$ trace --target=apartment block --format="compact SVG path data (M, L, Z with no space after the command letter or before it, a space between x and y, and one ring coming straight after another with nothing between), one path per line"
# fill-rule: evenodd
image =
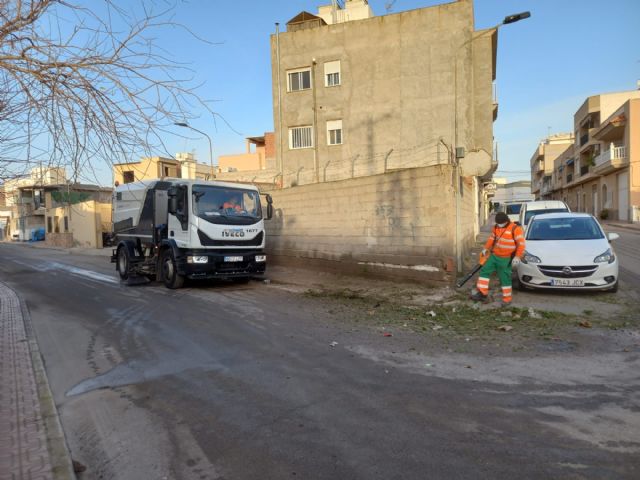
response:
M571 133L564 133L560 134L552 135L540 142L530 160L531 173L531 192L539 199L546 199L551 198L554 164L555 160L574 144L574 135Z
M263 170L273 170L275 167L275 138L273 132L266 132L263 136L249 137L246 138L246 152L239 154L220 155L218 158L218 170L220 173L243 172L252 171L259 172Z
M640 90L595 95L587 98L574 115L574 143L554 159L551 190L537 191L532 187L537 198L551 198L563 200L575 211L586 212L605 218L622 221L640 222ZM532 179L540 177L532 162Z
M497 103L494 98L495 60L497 45L496 29L474 30L473 1L465 0L383 16L374 16L366 0L346 0L343 6L336 4L320 8L317 15L303 11L288 22L286 31L271 35L271 53L277 166L284 187L378 174L400 169L451 163L454 152L461 161L464 176L484 176L493 169L493 122L497 115Z

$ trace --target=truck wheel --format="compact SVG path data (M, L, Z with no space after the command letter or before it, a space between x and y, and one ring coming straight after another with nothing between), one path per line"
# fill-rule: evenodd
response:
M176 262L172 252L170 250L166 250L162 256L161 269L162 267L162 279L166 287L172 289L178 289L182 287L184 283L184 277L178 274Z
M116 262L117 270L121 280L126 281L129 277L130 260L127 248L123 246L118 249L117 256L117 264Z

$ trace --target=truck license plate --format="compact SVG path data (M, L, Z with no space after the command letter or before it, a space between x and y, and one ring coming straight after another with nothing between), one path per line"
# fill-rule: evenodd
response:
M224 259L225 262L242 262L243 260L243 256L225 256Z
M554 286L577 287L583 287L584 285L584 280L580 279L552 279L551 281L551 285Z

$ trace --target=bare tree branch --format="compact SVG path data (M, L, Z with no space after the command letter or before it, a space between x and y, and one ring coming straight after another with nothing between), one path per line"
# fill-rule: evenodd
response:
M140 0L132 7L133 2L112 0L91 1L91 10L79 0L0 0L0 180L25 172L34 165L65 166L75 181L89 173L93 176L101 162L108 164L128 160L134 155L149 155L167 152L164 142L165 128L176 122L194 118L191 112L204 110L214 114L196 92L202 86L195 84L193 71L186 64L173 60L158 44L155 36L177 27L185 29L196 41L202 41L185 27L174 23L172 15L175 5L162 0Z

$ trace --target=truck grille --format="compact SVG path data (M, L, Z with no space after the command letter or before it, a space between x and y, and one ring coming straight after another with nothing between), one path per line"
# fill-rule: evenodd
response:
M262 244L263 236L263 232L260 232L255 238L248 240L233 239L229 240L215 240L208 237L205 233L198 229L198 234L201 245L206 246L236 246L240 247L245 246L259 246Z
M557 278L582 278L590 276L598 269L598 265L576 266L552 266L540 265L538 267L541 273L547 276Z

